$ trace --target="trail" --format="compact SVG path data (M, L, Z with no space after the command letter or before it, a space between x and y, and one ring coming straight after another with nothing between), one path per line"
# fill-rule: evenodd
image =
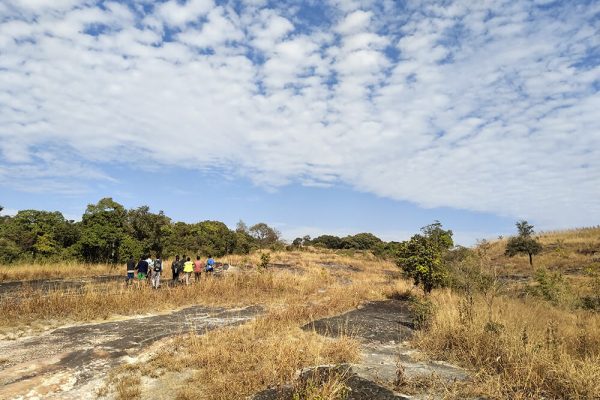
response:
M111 368L134 358L163 338L189 332L203 333L221 327L242 324L254 318L262 312L262 308L255 306L231 309L194 306L167 314L138 317L119 321L71 326L57 329L35 336L14 340L0 340L0 399L96 399L96 391L100 386Z

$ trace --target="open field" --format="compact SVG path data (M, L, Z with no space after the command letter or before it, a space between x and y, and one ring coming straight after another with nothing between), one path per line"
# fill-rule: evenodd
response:
M486 273L497 270L495 289L481 292L440 289L427 296L400 277L399 269L392 261L378 259L369 254L341 255L331 251L315 250L271 253L269 267L260 270L260 253L222 259L233 266L221 277L203 277L199 283L150 289L148 285L126 287L122 280L105 282L90 280L83 287L52 289L28 286L4 293L0 308L2 398L15 398L24 393L44 393L44 398L241 399L263 391L257 398L324 399L382 398L597 399L600 392L600 314L572 299L592 293L597 253L587 249L595 249L598 231L590 230L543 234L544 252L535 258L533 270L525 257L506 258L502 253L502 241L489 244L476 261ZM344 363L352 368L322 378L297 373L303 368ZM549 285L537 273L542 270L565 278ZM22 276L56 278L61 275L50 269ZM17 277L30 267L16 266L9 274ZM570 293L555 301L545 291ZM562 242L562 254L551 246ZM29 374L22 380L22 370ZM75 279L66 272L64 278Z

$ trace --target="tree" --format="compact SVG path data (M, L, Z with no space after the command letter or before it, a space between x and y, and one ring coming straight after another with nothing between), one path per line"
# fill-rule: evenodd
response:
M399 244L397 264L402 268L406 276L411 277L414 281L414 285L422 285L425 293L430 293L434 287L445 286L448 275L447 268L444 261L444 255L453 245L452 236L453 234L451 230L443 230L440 222L436 221L434 223L421 228L421 234L414 235L409 241L405 241Z
M237 222L236 226L236 230L235 231L239 233L248 233L248 227L246 223L242 220L241 219Z
M303 239L299 237L298 237L293 240L292 245L297 248L301 246L303 242Z
M256 239L261 248L273 245L278 242L280 235L278 231L264 223L258 223L249 228L249 232L252 237Z
M515 223L518 231L518 235L510 238L507 243L505 251L505 255L512 257L518 254L527 254L529 257L529 262L530 266L533 266L533 256L542 251L542 245L532 236L534 233L533 225L528 224L526 220L522 220Z
M126 221L127 213L123 206L109 198L103 198L96 204L89 204L82 218L82 227L81 238L79 243L80 247L81 255L86 261L93 262L117 262L120 258L118 253L120 245L125 236Z
M311 240L311 245L321 245L326 248L333 249L342 249L342 239L336 236L332 235L321 235Z
M143 206L136 209L132 209L127 212L127 232L131 237L139 242L144 253L148 253L153 252L157 255L162 255L165 247L171 220L161 211L157 214L149 212L149 206Z

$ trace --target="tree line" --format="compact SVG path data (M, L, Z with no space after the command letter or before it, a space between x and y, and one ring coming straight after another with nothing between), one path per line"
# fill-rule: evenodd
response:
M242 220L238 223L235 230L231 230L222 222L208 220L196 223L174 222L161 211L157 213L152 213L147 205L129 210L111 198L103 198L98 203L88 205L80 221L67 220L60 212L55 212L32 210L23 210L12 216L0 216L0 262L6 263L31 260L46 260L51 261L69 259L75 259L87 262L105 262L110 263L123 262L132 257L137 258L151 254L168 257L178 253L189 253L219 256L232 253L246 254L255 249L264 248L280 248L284 245L277 230L262 222L248 227Z

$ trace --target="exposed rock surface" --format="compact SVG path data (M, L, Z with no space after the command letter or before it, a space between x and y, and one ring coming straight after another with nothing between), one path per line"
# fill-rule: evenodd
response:
M341 374L345 379L349 392L347 398L351 400L381 400L435 398L430 393L411 396L401 394L394 391L398 374L398 365L402 366L404 379L419 376L427 377L432 376L449 381L468 379L468 374L464 370L443 362L431 361L421 361L422 357L417 350L411 348L407 341L413 335L413 327L407 302L402 300L385 300L387 301L370 302L355 310L336 316L315 321L302 327L307 330L314 330L320 334L333 337L348 335L357 338L361 343L361 360L354 364L338 366L322 366L302 371L293 386L269 389L254 396L253 400L291 400L296 389L302 386L308 374L328 377L332 373L339 373L341 368L345 368L345 372Z
M248 307L236 309L212 308L200 306L195 306L168 314L134 318L120 321L72 326L58 329L37 336L11 341L0 341L0 399L36 398L76 399L95 398L94 392L111 367L146 349L161 338L194 331L199 333L229 325L241 324L255 317L263 310L259 307Z

